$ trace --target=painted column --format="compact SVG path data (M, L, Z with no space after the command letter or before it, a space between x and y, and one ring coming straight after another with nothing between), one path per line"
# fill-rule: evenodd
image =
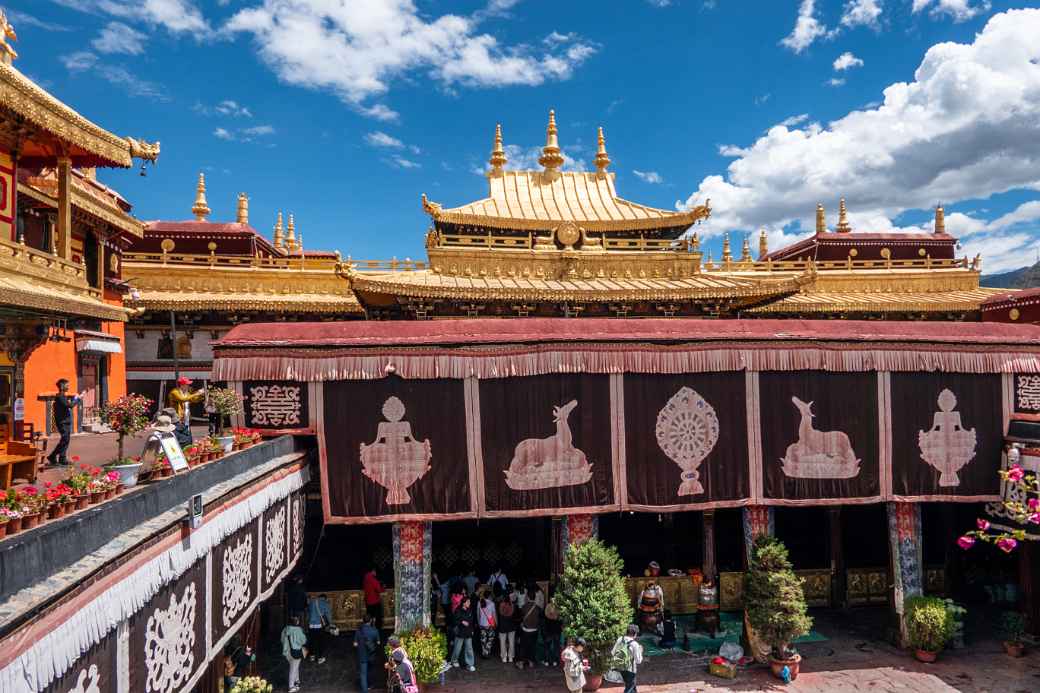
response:
M431 587L431 573L432 523L428 521L405 521L394 523L392 527L395 582L395 631L406 632L419 627L428 627L431 623L430 597Z
M561 548L560 552L561 560L565 560L567 551L570 546L580 544L589 539L598 537L598 516L585 514L587 515L572 515L561 519Z
M774 508L770 506L745 506L742 510L745 553L746 561L750 563L751 552L755 539L761 535L773 536L775 532L775 515Z
M707 510L702 513L703 533L703 557L702 572L706 579L708 578L715 580L717 575L716 564L716 552L715 529L714 525L715 519L715 515L714 510Z
M922 554L921 531L921 511L919 503L890 502L887 506L888 517L890 557L894 589L893 600L900 627L900 644L905 646L907 640L903 604L904 600L908 597L922 594Z

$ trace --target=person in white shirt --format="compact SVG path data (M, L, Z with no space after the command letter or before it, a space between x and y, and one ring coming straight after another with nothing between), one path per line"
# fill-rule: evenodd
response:
M615 661L621 661L617 668L625 684L624 693L637 693L636 678L638 666L643 660L643 649L637 638L640 631L639 626L633 624L628 627L626 634L619 638L612 649L612 655Z

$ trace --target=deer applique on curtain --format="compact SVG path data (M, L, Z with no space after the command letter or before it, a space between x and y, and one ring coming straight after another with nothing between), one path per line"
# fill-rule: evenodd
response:
M798 432L799 438L797 442L788 446L785 456L781 459L784 473L789 477L819 479L823 478L842 479L854 477L859 473L860 458L857 458L847 434L841 431L820 431L815 429L813 424L812 401L807 403L792 395L792 401L801 414Z
M546 438L531 438L523 440L517 445L509 468L505 472L507 486L515 490L536 490L588 483L592 475L592 466L588 461L584 452L574 447L572 434L568 419L570 414L578 405L578 400L572 400L563 405L553 407L552 412L556 430L553 436Z

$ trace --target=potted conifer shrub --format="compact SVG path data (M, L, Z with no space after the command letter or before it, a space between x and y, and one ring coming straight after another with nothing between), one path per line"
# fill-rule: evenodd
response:
M917 659L923 662L934 662L940 652L953 635L953 618L942 599L934 597L910 596L904 602L904 616L906 620L907 637Z
M744 601L750 626L771 649L770 657L773 674L779 678L783 678L783 669L787 667L790 680L795 680L799 672L801 657L793 648L793 640L808 633L812 626L812 620L808 615L801 578L795 574L788 557L788 551L782 542L771 536L759 536L755 542L748 571L745 576Z
M1003 614L1001 624L1001 628L1003 639L1003 644L1006 652L1009 656L1017 658L1023 656L1024 650L1024 643L1022 637L1025 631L1025 619L1022 614L1012 611L1008 611Z
M585 690L597 690L602 683L603 674L610 668L611 650L616 640L624 634L633 617L633 610L622 575L623 563L614 547L605 545L597 539L590 539L568 549L565 559L562 578L554 599L560 613L565 637L583 637L587 643L586 651L590 665Z

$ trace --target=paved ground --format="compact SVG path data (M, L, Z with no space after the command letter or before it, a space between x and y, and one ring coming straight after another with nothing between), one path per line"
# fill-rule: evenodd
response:
M788 687L772 677L767 667L743 668L732 682L707 675L705 656L681 654L650 658L640 672L638 690L644 693L706 693L718 691L777 691L784 690L829 693L833 691L868 691L876 693L959 691L979 693L1025 693L1040 691L1040 648L1021 659L1008 658L997 641L989 639L973 642L969 648L944 653L936 664L920 664L911 656L877 639L882 630L878 625L878 612L851 611L846 614L817 614L817 629L831 636L829 641L804 645L800 649L804 659L800 678ZM430 693L458 693L540 691L565 691L561 672L554 667L520 671L495 659L478 661L475 674L456 669L447 674L446 685L430 687ZM336 638L329 660L323 665L304 663L302 674L304 693L338 693L358 690L348 636ZM287 667L276 651L260 662L271 667L268 675L278 691L284 691ZM603 690L621 693L621 685L605 684Z

